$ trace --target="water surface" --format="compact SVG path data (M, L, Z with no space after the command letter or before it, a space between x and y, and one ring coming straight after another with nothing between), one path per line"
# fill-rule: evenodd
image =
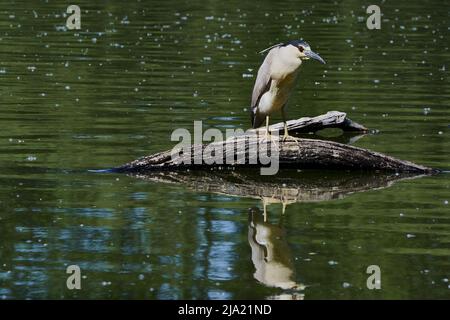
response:
M89 169L112 167L171 147L170 134L177 128L192 128L194 120L202 120L205 128L249 128L249 98L262 56L256 52L280 41L303 38L328 62L325 66L311 61L302 66L301 78L288 106L289 117L314 116L330 110L346 111L350 118L374 130L354 144L442 170L450 170L449 151L450 89L447 72L450 59L448 41L450 6L442 1L400 1L382 3L382 30L367 30L365 4L357 1L260 1L256 2L220 1L112 1L97 3L81 0L82 30L73 31L65 29L66 4L53 2L3 1L0 5L0 229L0 299L83 298L184 299L313 298L450 298L450 223L448 174L416 179L398 179L390 184L374 176L314 171L283 173L275 180L255 180L265 191L289 189L290 183L300 183L307 197L288 201L283 215L282 202L266 197L268 221L263 221L264 202L250 193L233 194L184 183L168 183L117 174L92 174ZM81 291L67 290L65 267L74 264L81 266L83 277ZM382 290L366 289L366 267L379 264L382 272ZM271 248L272 259L264 265L264 252L254 232L269 236L258 239Z

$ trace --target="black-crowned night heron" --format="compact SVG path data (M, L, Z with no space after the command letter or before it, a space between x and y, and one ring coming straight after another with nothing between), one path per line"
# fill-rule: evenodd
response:
M269 115L276 111L281 111L284 123L284 135L283 140L286 140L289 136L287 128L286 115L286 105L297 78L298 72L303 60L307 60L311 58L319 61L325 64L325 62L317 53L313 52L307 42L300 40L295 40L290 42L278 44L260 52L269 51L258 71L258 72L252 95L251 112L252 128L259 128L266 119L266 136L269 135Z

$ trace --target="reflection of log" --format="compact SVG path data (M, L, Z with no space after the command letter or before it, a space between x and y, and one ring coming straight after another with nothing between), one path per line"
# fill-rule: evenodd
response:
M289 140L275 142L274 147L278 152L279 166L295 168L315 168L359 170L372 170L403 172L432 173L436 171L432 169L406 161L401 160L368 150L330 141L311 139L300 139L299 141ZM183 150L184 152L172 157L173 150L162 152L136 160L114 169L115 172L140 172L168 170L172 171L186 169L208 169L214 167L261 167L260 153L251 151L267 149L268 142L261 144L261 133L265 130L259 129L248 131L243 135L230 138L224 141L216 142L206 145L192 145ZM334 111L317 117L292 120L288 122L290 132L314 132L327 128L340 128L344 131L355 131L366 132L366 128L348 119L345 113ZM276 132L282 130L283 124L279 123L271 126L269 131ZM219 156L221 164L216 161Z
M298 202L323 201L342 198L353 193L389 187L396 181L414 178L419 176L411 174L360 173L325 171L311 171L299 172L289 169L281 172L275 176L261 176L258 171L252 170L228 171L218 171L206 172L202 171L154 172L147 174L138 173L133 175L138 178L150 181L181 185L198 192L206 192L259 199L264 199L265 204L276 203L288 204Z

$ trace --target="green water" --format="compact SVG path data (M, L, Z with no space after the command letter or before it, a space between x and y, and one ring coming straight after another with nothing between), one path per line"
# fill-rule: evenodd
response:
M353 144L432 167L450 170L449 151L450 86L448 77L450 4L440 1L390 1L381 3L382 30L366 29L366 1L195 1L79 1L75 2L83 9L81 31L66 30L64 14L68 4L62 1L1 1L0 11L0 299L122 298L141 299L356 298L450 298L450 245L449 174L387 182L375 175L370 176L320 172L283 172L276 178L243 178L252 186L239 194L219 177L208 176L220 186L215 189L197 182L168 183L147 177L90 173L87 169L108 168L171 147L170 134L177 128L192 128L194 120L202 120L205 128L249 128L249 99L261 57L257 52L279 41L303 38L328 62L325 66L311 61L302 66L299 82L289 104L288 117L314 116L330 110L346 111L350 118L374 130ZM276 192L293 187L305 193L304 198L289 202L283 215L280 201L267 206L268 222L262 220L263 202L253 194L255 190ZM81 290L66 289L66 266L79 265L83 276ZM368 290L366 267L377 264L381 270L381 290ZM286 281L297 284L294 290L283 288ZM255 243L255 231L264 245Z

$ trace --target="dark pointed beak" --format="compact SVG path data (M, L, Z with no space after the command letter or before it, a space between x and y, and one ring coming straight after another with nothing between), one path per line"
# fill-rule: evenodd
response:
M309 50L309 51L304 50L306 51L303 53L308 57L319 61L320 62L324 64L326 64L325 60L322 59L318 54L314 52Z

